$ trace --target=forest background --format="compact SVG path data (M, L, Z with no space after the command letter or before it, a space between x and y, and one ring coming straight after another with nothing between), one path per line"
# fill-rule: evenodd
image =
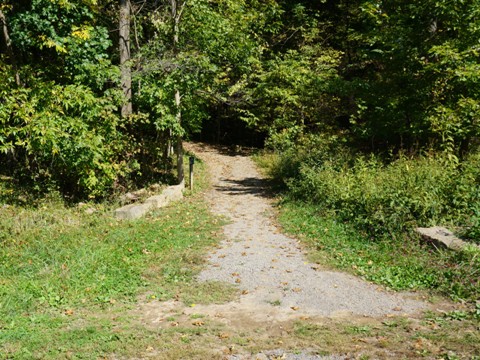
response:
M59 353L72 339L59 337L74 310L134 303L139 295L151 291L159 300L179 295L185 301L202 301L212 289L189 299L193 274L185 274L182 269L202 262L190 259L192 247L210 247L219 225L201 204L191 211L191 199L157 216L135 223L115 223L108 211L88 215L78 204L97 209L108 208L122 192L156 183L174 183L182 179L183 139L197 139L232 145L266 148L256 157L282 195L279 218L285 229L310 244L310 251L327 263L393 289L427 289L473 305L470 313L454 313L454 319L480 319L480 256L473 246L459 252L437 252L421 244L413 229L418 226L445 225L467 239L480 245L480 1L323 0L313 1L242 0L0 0L0 284L1 330L14 352L52 351L45 344L59 340ZM110 354L125 339L102 329L105 340L97 354ZM98 334L90 335L91 328L79 335L78 352L83 354L85 337L95 345ZM479 340L448 329L442 341L457 333L475 347ZM149 266L145 264L146 248L158 249ZM48 339L32 337L48 329Z
M478 240L480 207L478 150L480 105L479 98L480 5L475 1L427 1L422 3L398 1L230 1L182 0L160 1L35 0L1 2L0 154L3 175L34 195L57 191L68 201L105 198L129 188L157 180L174 181L171 169L182 162L182 139L194 137L223 142L265 146L276 153L269 172L290 195L319 205L373 235L381 233L393 234L416 225L447 223L464 228L467 237ZM177 159L172 159L171 148L176 147Z

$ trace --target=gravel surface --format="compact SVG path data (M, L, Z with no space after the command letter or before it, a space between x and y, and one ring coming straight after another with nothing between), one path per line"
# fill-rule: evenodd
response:
M196 143L186 145L186 149L194 153L206 162L212 177L212 188L205 195L213 213L225 216L230 221L224 228L224 240L209 257L208 266L198 275L198 281L222 281L238 287L241 294L237 300L224 304L193 304L187 306L175 299L164 302L141 302L136 310L144 325L154 329L191 326L193 318L199 314L208 322L223 324L228 339L228 328L247 338L258 336L259 348L252 353L240 346L235 348L220 338L210 349L221 358L228 360L271 360L275 359L302 360L322 359L326 360L351 359L350 355L339 349L337 353L329 356L319 355L321 344L315 349L308 349L298 346L290 330L295 322L311 322L319 324L326 322L353 322L376 321L392 315L413 315L427 308L427 304L416 299L414 294L392 293L355 277L343 273L322 269L320 265L308 263L299 241L284 235L275 224L272 200L267 193L265 183L250 158L224 149ZM272 340L279 344L287 344L289 349L295 348L300 351L267 350L261 344L272 344Z
M275 225L272 219L273 212L271 202L264 188L264 181L250 158L242 155L236 155L204 145L190 144L188 149L207 162L210 169L214 186L207 196L213 212L227 217L232 222L224 228L224 239L219 250L209 256L209 266L197 277L201 281L222 281L236 285L244 292L239 301L227 306L262 315L269 320L280 320L304 316L325 316L330 317L355 315L374 317L392 314L398 315L415 313L426 307L425 303L414 299L412 294L401 294L388 292L379 287L347 274L323 270L315 264L308 263L298 241L283 235Z

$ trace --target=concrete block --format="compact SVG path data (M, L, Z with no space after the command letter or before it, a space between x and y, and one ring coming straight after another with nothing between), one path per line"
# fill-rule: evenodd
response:
M119 219L129 220L133 219L137 219L143 216L153 208L152 204L150 203L146 203L142 204L133 204L122 207L116 210L115 211L115 217Z
M162 194L149 197L145 201L146 204L151 204L153 208L160 208L166 206L169 202L169 201L165 194L163 192Z

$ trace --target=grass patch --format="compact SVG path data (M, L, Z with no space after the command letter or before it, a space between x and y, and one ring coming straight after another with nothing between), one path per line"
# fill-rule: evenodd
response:
M281 154L269 153L256 156L255 160L284 192L280 215L280 221L288 232L304 239L312 249L312 258L330 266L347 270L368 280L385 285L395 290L424 289L433 290L457 300L474 301L480 298L480 251L472 246L460 252L438 251L421 244L418 236L413 231L414 227L444 224L474 224L468 228L471 239L475 238L479 187L478 182L480 171L478 164L478 155L472 155L460 165L456 166L439 157L399 158L386 163L378 157L353 156L345 147L316 138L314 144L308 143Z
M355 354L356 359L400 358L405 359L429 358L436 359L478 359L480 349L479 344L478 322L471 318L460 321L444 319L438 321L438 314L423 320L409 319L400 317L391 319L382 323L365 319L358 323L354 324L344 321L329 321L322 324L316 324L308 321L296 322L293 327L293 331L297 338L303 341L304 346L308 345L312 348L318 347L325 356L341 349L343 353Z
M347 223L339 221L333 216L329 217L321 213L317 207L300 202L290 202L286 201L280 207L280 222L288 232L303 239L311 249L310 255L312 260L351 272L373 282L385 285L394 290L412 290L425 289L434 290L455 299L470 300L477 300L480 296L480 289L478 285L480 266L480 257L478 251L472 249L461 252L443 251L436 251L422 244L414 238L407 236L401 241L395 240L373 241L353 228Z
M57 200L48 199L31 208L14 205L0 207L0 351L0 358L98 358L113 353L126 354L157 340L157 335L138 328L126 314L139 297L146 296L150 299L168 300L174 297L188 303L220 302L231 298L234 290L218 284L204 284L192 286L194 276L202 266L204 251L217 242L222 220L212 216L200 197L193 194L180 203L151 213L143 219L125 222L115 220L108 205L91 204L96 208L95 214L87 214L83 208L67 207ZM197 162L197 172L202 178L203 164ZM197 191L201 191L205 184L197 180Z

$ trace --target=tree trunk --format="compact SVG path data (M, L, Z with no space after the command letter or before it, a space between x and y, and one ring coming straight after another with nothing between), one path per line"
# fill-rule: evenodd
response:
M179 183L182 183L184 180L183 157L183 140L181 135L177 135L176 143L177 163L177 175ZM180 92L177 90L175 93L175 101L177 108L176 118L178 123L181 124L181 111L180 107L181 103L181 99Z
M121 114L122 117L127 117L132 114L132 85L131 66L129 62L131 57L130 50L130 30L131 8L130 0L120 0L119 34L120 70L121 68L121 85L124 96L124 104L122 105Z
M181 5L177 0L171 0L171 6L173 26L173 51L176 56L178 53L179 35L180 31L179 27L180 21L185 4L185 0ZM177 135L176 140L177 166L177 177L180 184L184 182L183 155L183 140L181 135ZM181 114L181 94L177 87L175 91L176 119L180 130L182 121Z
M3 40L5 51L14 70L15 74L15 80L17 85L20 86L21 84L19 73L18 74L16 59L13 50L11 41L8 30L6 18L1 9L0 12L0 21L1 33Z

